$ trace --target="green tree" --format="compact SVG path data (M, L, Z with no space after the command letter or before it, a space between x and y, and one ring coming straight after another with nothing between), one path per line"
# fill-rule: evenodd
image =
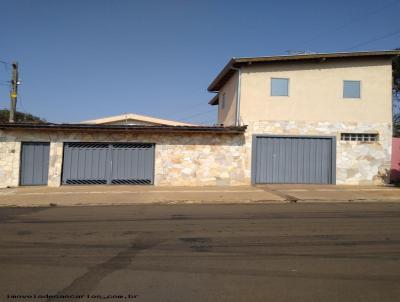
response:
M44 123L47 121L46 120L28 113L20 112L17 111L16 114L16 122L35 123ZM9 120L9 110L5 109L1 109L3 110L0 110L0 123L7 123Z
M396 93L398 97L400 93L400 56L398 56L394 58L393 63L393 87L394 93ZM400 50L400 48L398 48L395 50Z

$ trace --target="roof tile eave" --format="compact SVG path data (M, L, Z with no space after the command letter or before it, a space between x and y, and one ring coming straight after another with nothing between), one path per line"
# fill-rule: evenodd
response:
M127 125L105 125L83 124L63 124L47 123L43 124L23 123L0 123L0 129L5 130L9 129L16 130L24 130L22 129L31 130L60 130L73 131L77 130L82 131L82 130L101 131L127 131L150 132L154 131L165 132L182 132L205 133L244 133L247 127L247 126L232 127L212 126L163 126Z
M315 53L307 54L287 55L269 56L249 57L244 57L232 58L224 67L210 84L207 89L210 92L218 92L222 83L226 77L230 77L233 74L232 67L239 66L243 64L252 63L258 63L286 61L304 60L308 60L325 58L355 58L368 57L375 56L373 57L382 56L400 56L400 50L381 50L377 51L368 51L348 52L326 53Z

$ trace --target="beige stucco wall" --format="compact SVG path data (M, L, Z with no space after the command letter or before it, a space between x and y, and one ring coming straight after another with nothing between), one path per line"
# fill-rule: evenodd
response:
M238 73L236 72L227 82L224 86L220 91L219 94L218 117L218 124L231 125L235 125L236 115L236 111L237 89ZM222 98L225 93L225 106L222 110Z
M94 132L90 133L76 132L20 131L0 131L0 187L17 186L19 181L20 147L22 141L51 141L50 149L48 186L57 186L61 185L63 142L79 141L84 142L132 142L155 143L155 185L166 186L195 186L218 185L238 185L249 184L250 180L244 176L245 167L249 164L245 161L244 134L179 134L175 133L151 134L117 133L110 134L103 132Z
M391 59L372 59L330 61L315 63L303 62L293 63L271 63L263 65L252 65L243 67L241 78L241 92L240 117L244 124L256 121L280 120L297 121L334 121L351 122L356 121L379 122L392 122ZM272 77L289 78L289 96L270 96L270 85ZM361 99L343 99L343 80L356 80L361 81Z

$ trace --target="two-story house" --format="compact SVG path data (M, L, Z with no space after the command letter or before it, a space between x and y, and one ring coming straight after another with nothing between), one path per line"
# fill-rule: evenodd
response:
M245 136L246 160L245 177L251 180L253 184L262 183L287 183L370 184L386 181L389 174L391 157L392 119L392 58L400 53L395 51L316 54L264 57L232 58L207 89L218 94L208 103L218 106L218 124L225 126L248 125Z
M189 186L242 185L270 183L355 184L374 184L388 181L391 157L392 119L392 58L400 53L394 51L299 55L232 59L207 89L216 93L210 104L218 106L218 126L202 126L131 114L87 121L77 124L60 124L48 123L40 124L10 123L0 124L0 187L27 185L44 185L53 186L83 184L89 185L96 184L141 184L165 186Z

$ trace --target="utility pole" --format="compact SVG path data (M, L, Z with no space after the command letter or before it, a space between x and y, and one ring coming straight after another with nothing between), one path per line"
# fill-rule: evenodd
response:
M18 78L18 62L14 62L10 65L12 65L12 74L11 85L10 98L11 102L10 105L9 118L9 122L11 123L15 122L16 116L16 111L17 97L19 81Z

